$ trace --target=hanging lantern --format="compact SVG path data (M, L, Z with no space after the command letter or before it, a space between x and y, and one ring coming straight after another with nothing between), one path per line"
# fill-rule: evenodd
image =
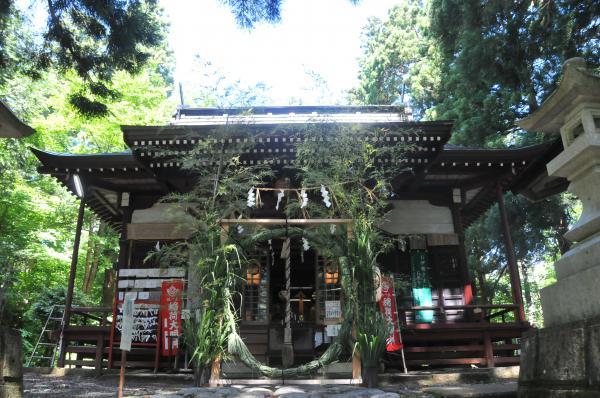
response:
M324 269L324 274L325 284L337 284L339 280L339 270L338 265L331 260L325 264Z
M260 271L260 264L255 260L254 262L248 265L247 272L247 285L251 286L255 286L259 285L261 280Z

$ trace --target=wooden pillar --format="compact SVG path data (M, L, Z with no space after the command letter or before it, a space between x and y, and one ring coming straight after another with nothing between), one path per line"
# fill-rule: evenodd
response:
M362 379L362 365L361 361L360 356L355 349L352 356L352 376L353 382L357 382ZM353 232L352 227L352 223L347 223L347 238L349 241L352 237ZM352 331L352 335L354 339L358 338L357 333L356 325L354 325Z
M122 193L119 197L119 202L121 206L122 214L122 218L119 243L119 255L117 265L115 288L115 295L114 299L116 304L118 298L118 288L119 270L128 267L130 255L129 251L130 245L127 234L127 226L131 219L133 210L130 205L130 193ZM127 351L121 350L119 379L118 394L118 398L122 398L123 394L125 379L125 373L127 357ZM113 337L111 336L109 355L109 369L112 365L112 361ZM160 336L160 326L157 333Z
M507 258L511 283L511 288L513 299L513 303L518 306L518 321L523 322L525 321L525 317L523 303L522 299L521 284L518 268L517 267L515 253L506 211L504 197L504 193L499 182L496 187L496 188L502 226L506 249L506 254Z
M127 228L128 224L131 220L132 214L132 210L130 204L130 198L129 194L122 193L119 198L122 211L122 218L119 243L119 255L117 265L115 288L115 302L119 299L118 294L119 269L128 268L130 255L129 250L130 247L127 235ZM127 355L127 351L121 349L120 368L120 373L118 395L119 398L123 396L124 381ZM111 340L111 346L110 350L112 354L112 346L113 342ZM108 363L112 361L112 356ZM161 338L157 335L157 339Z
M463 291L464 305L468 305L472 304L473 298L473 292L469 273L467 256L466 251L464 231L462 217L459 204L453 204L451 209L452 211L453 221L455 232L458 236L459 244L458 259L461 272L461 279L463 286Z
M85 209L85 198L81 197L76 227L76 230L72 255L69 278L63 318L63 325L60 338L59 347L59 352L58 367L64 367L66 355L65 349L67 344L64 334L65 328L68 328L70 321L74 287L76 275L76 270L78 261L78 257L80 242L82 228Z
M483 332L484 352L486 362L486 366L489 368L493 368L495 366L494 361L493 351L493 347L491 339L490 332L486 330L486 331Z

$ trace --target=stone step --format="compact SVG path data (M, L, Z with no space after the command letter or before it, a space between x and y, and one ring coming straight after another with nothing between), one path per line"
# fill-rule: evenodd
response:
M384 385L395 385L400 384L404 385L429 386L438 385L492 383L498 382L517 381L519 374L519 366L511 366L509 367L470 369L457 369L449 370L409 372L408 374L400 373L386 373L378 375L380 382Z
M493 383L473 384L463 385L441 386L436 386L421 388L423 392L432 394L437 398L460 398L464 397L475 398L517 398L518 394L517 390L518 386L517 382L507 382L503 383Z

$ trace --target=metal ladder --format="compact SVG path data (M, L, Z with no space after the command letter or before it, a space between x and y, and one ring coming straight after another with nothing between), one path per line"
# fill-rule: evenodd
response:
M41 359L49 361L49 367L52 368L55 361L57 348L61 343L60 341L56 342L51 340L46 331L56 330L61 331L64 325L64 305L52 305L50 312L34 348L25 366L30 367L31 363L34 358ZM41 350L45 347L47 347L45 351L46 355L44 355L44 351ZM61 334L61 340L62 338L62 332Z

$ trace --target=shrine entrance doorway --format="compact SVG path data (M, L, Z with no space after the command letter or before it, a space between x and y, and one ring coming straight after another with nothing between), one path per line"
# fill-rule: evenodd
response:
M291 239L290 254L290 323L295 363L299 364L307 362L318 356L325 350L335 334L335 325L341 323L341 290L338 266L333 261L328 261L311 248L304 250L302 239ZM285 259L280 258L284 240L273 240L271 244L260 248L254 253L246 274L246 280L241 311L241 332L253 354L262 358L272 366L282 365L281 354L284 342L286 295Z
M338 264L321 256L299 237L290 239L289 274L289 325L286 324L286 309L288 305L288 285L285 256L281 256L285 239L274 239L269 242L263 242L257 246L245 273L246 277L240 310L240 334L253 355L259 360L272 366L279 366L283 364L282 353L285 343L285 330L288 326L291 331L291 341L294 353L294 365L305 363L320 355L336 335L342 320L341 282ZM223 225L247 224L278 225L293 225L303 227L316 224L348 224L351 220L343 219L314 220L304 219L289 220L281 219L235 219L222 221Z

